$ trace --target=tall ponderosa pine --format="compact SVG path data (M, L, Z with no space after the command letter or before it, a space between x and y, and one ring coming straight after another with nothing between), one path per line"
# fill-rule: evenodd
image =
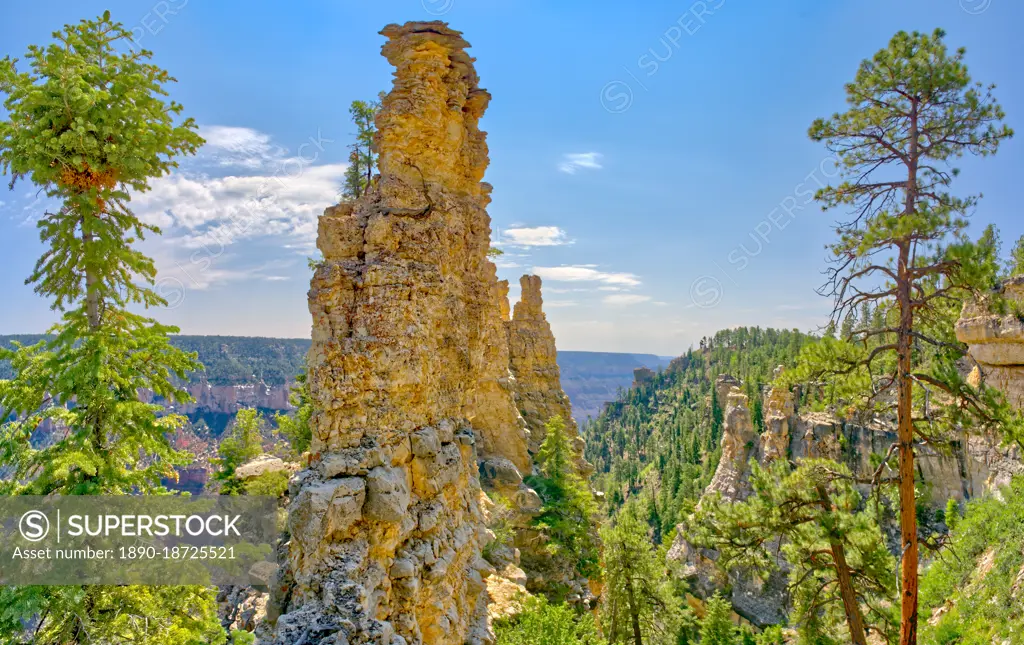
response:
M684 624L682 599L673 585L673 577L665 569L665 550L654 546L647 530L647 524L631 508L619 514L615 526L606 526L601 533L605 569L601 616L603 632L610 643L624 643L634 645L674 645Z
M914 445L919 436L914 417L915 397L927 385L958 399L972 393L942 377L953 377L948 362L940 378L919 371L920 345L947 348L950 342L928 335L929 318L946 315L949 303L982 286L972 262L975 251L961 239L967 224L964 216L977 202L977 197L956 197L947 190L958 171L949 163L965 154L990 155L1013 131L1000 124L1004 113L991 95L992 88L973 84L963 61L964 50L948 53L941 29L929 34L900 32L872 58L862 62L853 82L846 85L848 111L815 121L808 132L813 140L823 142L836 154L843 183L818 190L816 197L825 208L844 207L852 209L852 220L837 227L838 241L831 246L835 258L826 292L835 298L834 323L866 302L885 303L893 310L892 320L880 329L853 333L861 342L878 336L883 342L856 356L845 370L864 370L872 402L879 405L894 399L898 426L899 491L902 552L901 573L901 645L915 645L917 637L918 543L915 497Z
M176 156L193 153L202 143L192 119L175 123L182 106L164 101L166 83L173 81L167 72L147 62L150 52L119 53L115 46L130 43L130 34L107 13L99 19L66 26L47 47L29 47L27 70L19 71L9 57L0 62L0 89L6 96L7 119L0 122L0 168L17 180L27 178L58 204L57 212L48 212L37 223L45 250L28 280L63 315L44 342L0 352L0 359L10 361L15 377L0 383L0 463L10 474L0 486L2 494L120 494L161 491L160 478L174 476L174 466L190 462L189 455L173 450L167 436L184 421L179 415L163 415L161 406L139 402L137 393L146 390L173 402L189 400L178 384L198 365L194 357L171 347L167 334L178 331L137 313L139 309L165 304L154 288L154 263L134 247L146 234L160 232L134 215L129 207L130 193L148 190L150 180L169 172ZM70 644L107 642L164 643L224 642L211 591L201 587L7 587L0 591L0 630L6 643L22 639L20 620L39 618L32 643ZM50 433L47 442L32 443L38 431Z
M787 561L794 606L791 618L805 634L817 637L836 631L843 624L852 644L865 645L872 630L889 642L894 630L892 616L886 610L895 589L894 561L870 512L862 510L862 498L853 485L853 477L845 466L825 460L804 460L791 470L788 463L779 459L764 468L752 462L751 484L752 494L745 501L731 502L707 496L693 518L688 536L693 543L719 551L719 565L727 570L742 568L766 575L779 569L781 556Z

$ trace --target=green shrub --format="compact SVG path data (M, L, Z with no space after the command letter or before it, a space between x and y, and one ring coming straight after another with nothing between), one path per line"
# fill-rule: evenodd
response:
M522 604L522 611L513 617L496 621L495 630L497 638L496 645L604 645L605 641L599 636L591 614L577 612L566 604L552 604L540 595L526 600Z

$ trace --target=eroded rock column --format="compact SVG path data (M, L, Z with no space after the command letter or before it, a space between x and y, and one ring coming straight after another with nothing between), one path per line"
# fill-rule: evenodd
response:
M584 444L572 415L570 402L561 387L555 339L542 308L541 277L533 275L525 275L520 278L521 296L514 308L509 328L509 347L512 373L515 377L516 404L527 424L529 431L529 448L531 453L536 453L546 436L545 426L552 417L560 416L565 423L567 433L572 439L578 472L585 477L593 472L593 466L583 459Z
M288 576L279 587L281 614L276 626L276 642L349 645L457 644L485 640L482 579L491 569L480 557L485 535L479 503L478 442L523 464L526 444L514 410L498 405L503 370L484 367L501 360L502 323L493 266L486 258L490 229L486 208L490 186L481 182L487 163L485 136L476 126L490 98L479 82L461 34L438 22L386 26L383 53L395 68L394 82L377 118L380 175L360 200L328 209L319 222L318 245L325 258L310 284L309 305L313 318L313 343L309 357L310 388L318 409L313 421L312 466L295 480L289 523ZM498 435L519 432L519 445Z

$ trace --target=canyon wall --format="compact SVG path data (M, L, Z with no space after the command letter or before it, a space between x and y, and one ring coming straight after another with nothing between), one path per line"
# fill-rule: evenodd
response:
M898 437L892 425L877 420L864 424L845 422L828 413L796 410L794 392L781 388L770 388L763 394L764 430L759 436L752 423L748 398L740 389L741 382L729 376L720 376L716 382L716 391L724 410L721 460L705 493L720 493L725 500L744 500L751 492L749 480L751 458L763 464L776 459L827 458L847 465L856 476L870 477L874 470L872 458L883 458ZM1024 472L1024 463L1018 448L1001 446L997 438L989 436L963 436L948 453L926 445L918 445L916 463L926 495L933 506L941 507L951 498L961 501L997 491L1015 476ZM677 537L667 556L680 563L695 592L705 597L724 587L730 588L730 600L740 616L760 626L777 623L785 619L788 603L785 567L763 580L744 571L733 571L727 576L714 565L718 555L714 550L697 548L686 540L685 525L680 525ZM868 486L861 486L863 494L868 494Z

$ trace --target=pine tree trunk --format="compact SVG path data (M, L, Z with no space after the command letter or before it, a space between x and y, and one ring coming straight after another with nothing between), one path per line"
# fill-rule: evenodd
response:
M639 609L636 604L632 578L630 576L627 580L627 594L634 641L634 645L643 645L642 636L639 620Z
M909 280L901 279L898 288L898 298L901 317L899 335L897 341L898 373L897 378L898 398L897 402L900 520L901 532L901 614L900 645L916 645L918 614L918 551L915 482L914 449L914 430L912 418L912 346L910 332L913 322ZM899 270L901 278L907 270L909 251L907 247L901 247Z
M837 580L843 605L851 640L854 645L867 645L863 616L857 598L849 568L845 555L845 546L837 540L830 540L830 547L837 576ZM818 484L817 490L823 506L829 511L833 510L831 500L824 486Z
M93 240L92 234L83 232L83 253L85 260L85 271L86 293L85 295L87 319L89 325L90 331L95 331L99 329L101 321L99 293L97 289L97 278L94 271L89 266L89 248Z
M918 605L918 555L914 455L914 429L912 415L912 341L913 321L911 249L913 241L906 238L898 244L899 252L897 271L897 302L900 319L897 337L897 406L901 543L901 608L900 645L917 645ZM917 172L920 152L918 144L918 101L915 97L911 102L911 123L908 135L909 147L907 158L908 174L905 195L905 215L915 214L918 195Z

